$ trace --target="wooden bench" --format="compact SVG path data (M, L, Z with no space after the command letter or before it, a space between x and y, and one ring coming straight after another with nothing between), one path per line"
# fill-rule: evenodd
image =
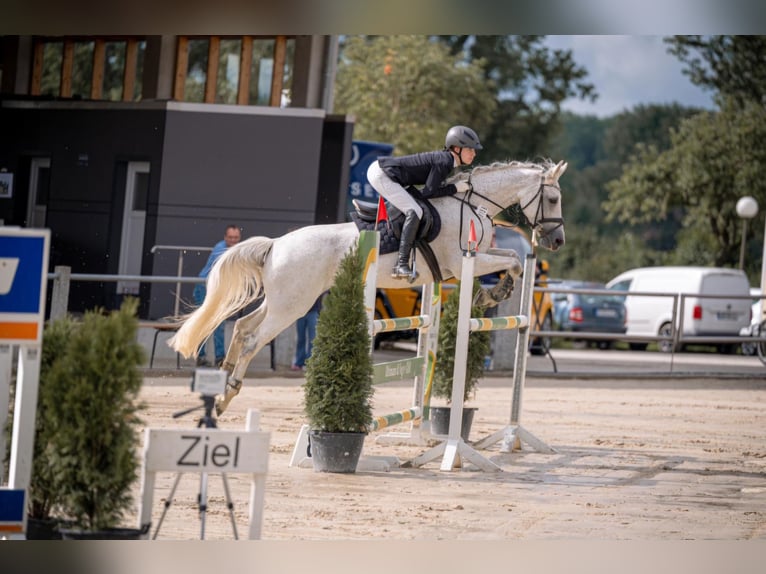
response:
M154 334L150 359L149 368L152 369L155 355L158 336L162 333L176 333L179 327L175 324L161 321L139 321L139 328L149 328L154 329ZM275 342L273 339L268 345L270 352L270 367L272 371L276 371ZM180 370L180 353L176 352L176 368Z
M178 326L174 324L160 321L139 321L139 328L149 328L154 329L154 334L149 366L150 369L153 368L153 363L155 355L158 336L162 333L174 333L178 331ZM176 352L176 361L177 369L180 369L180 353Z

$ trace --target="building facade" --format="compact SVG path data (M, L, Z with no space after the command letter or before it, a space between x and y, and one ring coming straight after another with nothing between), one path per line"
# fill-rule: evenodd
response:
M10 192L0 195L0 217L5 225L50 228L52 235L50 265L69 265L73 273L170 276L178 274L179 256L183 256L182 276L195 276L207 257L207 249L222 238L226 224L240 225L244 238L255 235L278 236L297 226L344 221L353 125L352 118L330 115L337 42L330 36L225 37L221 36L53 37L0 36L0 170L13 182ZM141 297L141 316L157 319L173 313L177 294L183 302L191 302L191 284L175 293L176 285L127 282L72 282L70 310L79 311L97 306L114 308L126 294Z

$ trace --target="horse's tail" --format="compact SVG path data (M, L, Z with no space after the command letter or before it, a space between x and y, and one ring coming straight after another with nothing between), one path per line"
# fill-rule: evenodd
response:
M207 279L205 298L201 306L188 315L181 318L181 326L174 336L168 341L168 345L187 358L196 356L201 343L208 338L219 324L254 301L262 292L262 268L273 246L273 239L265 237L253 237L231 247L216 261Z

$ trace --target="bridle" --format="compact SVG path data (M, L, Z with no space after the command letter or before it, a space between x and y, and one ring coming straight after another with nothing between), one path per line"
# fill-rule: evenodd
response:
M560 188L558 184L551 184L545 183L544 177L542 177L537 191L527 203L521 206L522 213L531 229L537 231L540 237L544 237L564 225L564 217L546 217L544 208L543 193L545 187L552 187L556 189L560 192ZM470 198L474 195L498 208L502 211L507 207L499 204L488 197L474 190L471 180L471 174L469 174L468 179L469 188L462 199L455 198L465 206L467 205L473 214L479 219L482 219L476 207L471 203ZM524 211L528 207L536 200L538 200L538 205L535 213L534 220L530 222ZM459 237L462 237L463 227L463 210L461 209L460 225L459 230ZM556 223L556 225L547 230L542 226L547 223ZM482 237L478 241L479 244L483 238L484 230L482 225Z
M545 187L551 187L561 192L559 184L551 184L545 183L544 178L541 178L541 182L537 192L525 205L521 206L522 212L538 198L538 205L533 222L529 222L528 218L526 218L531 228L536 230L543 236L548 234L563 226L564 222L563 217L546 217L544 210L543 192ZM547 223L556 223L557 225L546 231L542 226Z

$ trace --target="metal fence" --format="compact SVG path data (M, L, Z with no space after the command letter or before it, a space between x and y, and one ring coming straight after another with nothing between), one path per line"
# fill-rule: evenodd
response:
M756 298L752 296L724 295L708 295L685 293L632 291L627 292L604 289L585 289L545 287L536 287L534 292L545 293L551 293L605 295L614 297L637 296L672 298L672 310L671 333L663 335L632 335L604 332L584 332L568 330L545 331L532 329L529 336L540 337L585 340L602 340L616 342L635 342L646 343L667 341L673 350L679 349L683 345L697 344L702 345L710 345L766 342L766 334L759 337L755 337L748 335L714 335L708 336L684 334L684 319L686 303L689 298L752 300ZM762 301L766 296L761 296Z

